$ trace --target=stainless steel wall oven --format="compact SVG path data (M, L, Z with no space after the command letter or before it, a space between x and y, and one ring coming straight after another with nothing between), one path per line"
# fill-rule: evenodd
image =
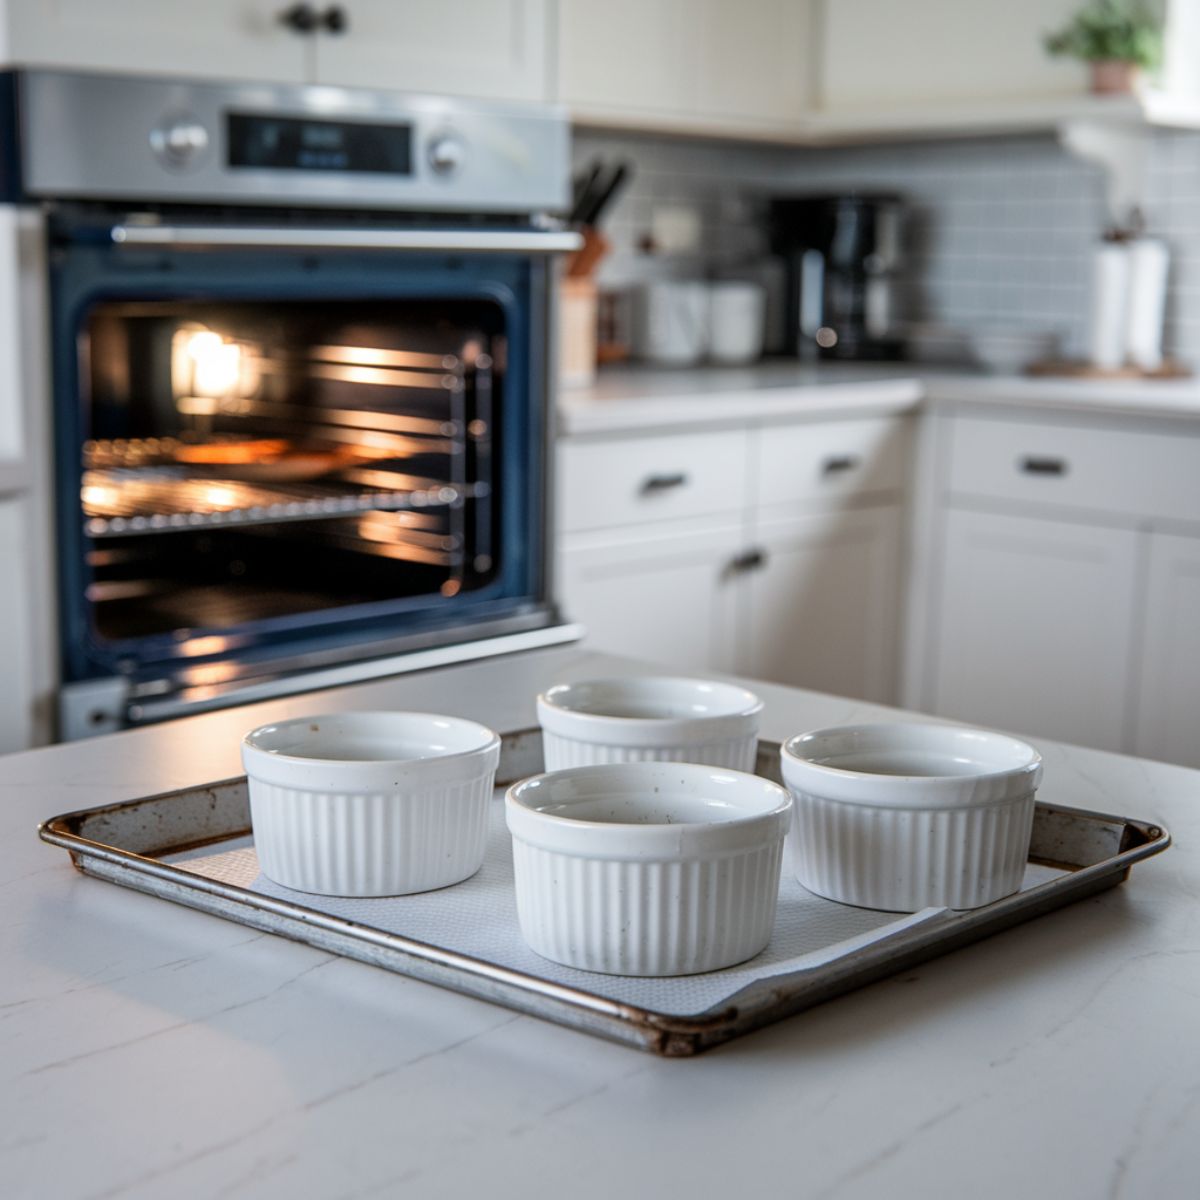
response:
M562 206L568 165L567 128L560 114L540 109L480 107L443 99L313 88L227 86L32 72L8 77L5 94L21 157L8 165L8 198L41 211L46 240L62 735L67 736L437 662L567 639L552 598L546 499L555 256L574 240L542 214Z

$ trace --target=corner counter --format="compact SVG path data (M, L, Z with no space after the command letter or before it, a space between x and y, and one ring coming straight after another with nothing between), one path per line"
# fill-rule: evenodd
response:
M794 361L772 360L749 366L676 369L631 366L602 370L594 386L561 390L559 397L559 432L570 437L728 426L761 421L799 421L809 418L849 417L913 411L925 404L993 405L1020 409L1128 417L1192 419L1200 415L1200 379L1161 381L1101 381L1044 377L988 375L913 364L805 364Z

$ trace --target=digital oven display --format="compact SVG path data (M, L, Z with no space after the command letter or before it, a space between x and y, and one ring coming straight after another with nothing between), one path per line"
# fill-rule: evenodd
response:
M409 176L412 172L412 126L408 124L377 124L315 120L229 112L227 116L228 163L231 167L288 170L380 173Z

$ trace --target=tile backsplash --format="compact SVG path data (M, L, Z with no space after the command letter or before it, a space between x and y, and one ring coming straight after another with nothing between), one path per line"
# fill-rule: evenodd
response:
M598 157L629 160L635 169L632 182L601 221L614 246L599 275L602 285L619 289L649 278L729 273L766 256L763 197L776 193L862 188L902 193L911 205L904 301L909 317L969 329L1000 325L1033 325L1061 332L1067 353L1081 354L1086 330L1091 251L1106 222L1103 172L1069 154L1050 135L813 149L667 138L583 130L576 133L574 155L578 167ZM1159 131L1152 140L1147 230L1166 239L1172 254L1165 341L1168 352L1200 366L1200 134ZM657 207L690 207L701 220L702 247L696 255L654 255L640 249Z

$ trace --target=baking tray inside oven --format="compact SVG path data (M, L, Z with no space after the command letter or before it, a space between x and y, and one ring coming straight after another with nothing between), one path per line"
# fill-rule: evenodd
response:
M504 784L542 770L540 731L526 730L504 736L487 858L479 874L461 885L415 896L380 899L346 899L306 895L280 887L260 876L251 837L247 785L243 777L56 817L41 826L41 838L69 850L77 867L89 874L378 966L667 1056L690 1055L950 950L1107 888L1124 880L1132 863L1164 850L1171 842L1166 830L1152 823L1038 803L1029 862L1021 891L980 909L962 912L935 908L907 916L855 908L819 898L804 890L785 868L773 937L766 950L746 964L704 975L650 980L601 975L552 964L527 949L517 928L510 845L501 801ZM778 782L778 744L760 743L757 772Z

